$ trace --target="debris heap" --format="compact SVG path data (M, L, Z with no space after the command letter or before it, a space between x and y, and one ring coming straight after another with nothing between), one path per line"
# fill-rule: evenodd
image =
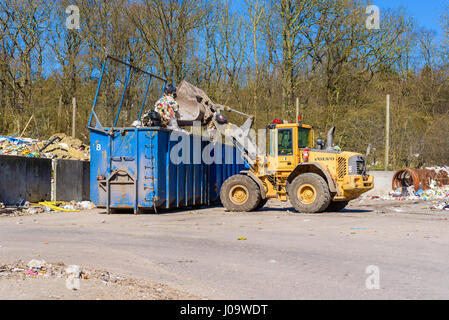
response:
M20 138L0 136L0 155L10 155L32 157L40 158L61 159L86 160L87 162L90 158L90 147L82 142L81 140L68 136L63 133L57 133L50 137L48 140L44 141L28 138Z

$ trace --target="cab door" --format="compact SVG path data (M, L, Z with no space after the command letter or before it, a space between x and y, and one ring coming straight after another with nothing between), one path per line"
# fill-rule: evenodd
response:
M290 172L295 168L297 160L295 156L295 151L297 147L297 139L294 139L294 135L293 128L279 128L276 135L277 141L277 171L286 171Z

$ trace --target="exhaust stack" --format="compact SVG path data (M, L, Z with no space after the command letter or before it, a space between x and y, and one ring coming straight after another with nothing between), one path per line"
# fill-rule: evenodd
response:
M334 144L334 137L335 127L333 127L328 131L327 138L326 150L333 150Z

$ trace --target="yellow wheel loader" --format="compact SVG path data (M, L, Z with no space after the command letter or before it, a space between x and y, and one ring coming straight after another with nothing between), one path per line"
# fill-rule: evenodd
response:
M263 207L270 198L290 202L299 213L319 213L325 211L338 211L344 208L348 203L374 187L374 178L366 173L366 159L362 154L351 152L342 152L333 147L334 127L329 131L326 146L321 140L315 141L315 135L312 126L300 123L286 123L277 119L266 127L269 138L269 150L267 154L262 153L252 139L250 133L254 117L225 106L213 103L204 92L183 80L177 91L177 100L180 106L178 121L179 125L191 125L195 121L199 121L208 128L210 136L214 137L217 133L230 139L241 152L250 169L230 177L221 185L220 198L225 208L231 211L252 211ZM221 111L234 112L247 118L242 127L228 122Z

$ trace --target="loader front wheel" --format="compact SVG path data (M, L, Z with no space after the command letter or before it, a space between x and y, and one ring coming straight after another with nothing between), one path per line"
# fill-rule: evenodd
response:
M306 173L300 175L294 179L289 188L288 192L291 203L298 212L305 213L319 213L324 211L328 207L331 200L330 192L326 181L320 176L314 173Z
M243 175L238 174L230 177L224 182L221 188L220 193L220 198L222 203L224 207L230 211L245 211L245 212L254 210L259 205L261 198L260 191L257 185L250 177Z

